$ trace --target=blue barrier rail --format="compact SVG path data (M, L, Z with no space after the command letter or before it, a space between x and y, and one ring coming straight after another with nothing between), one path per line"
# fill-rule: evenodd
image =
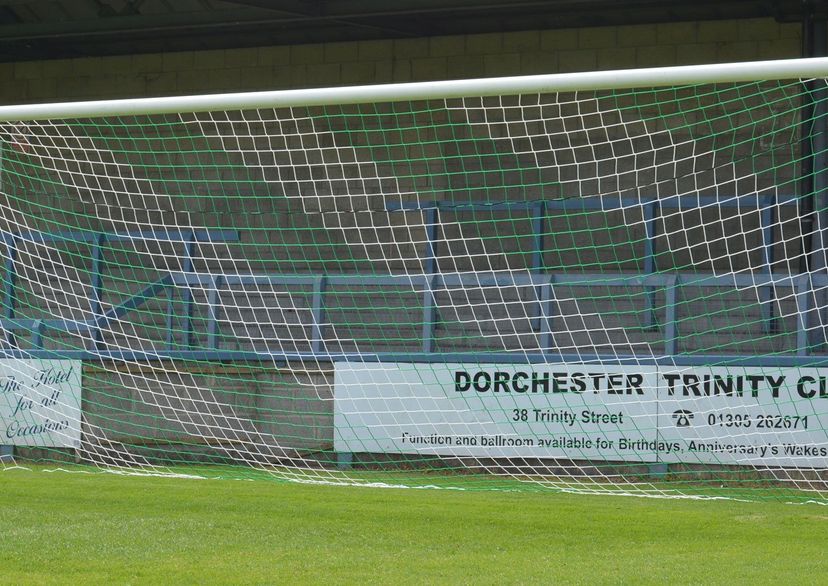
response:
M422 275L214 274L194 271L193 257L198 243L239 241L237 231L203 230L163 230L115 233L67 232L53 234L36 231L1 235L6 247L3 315L0 321L6 343L0 356L11 357L153 360L169 359L283 361L392 360L417 361L482 360L494 362L581 361L688 364L823 364L828 357L812 354L812 332L823 329L822 323L812 323L817 308L815 290L828 288L828 274L773 274L773 225L776 206L797 205L797 197L753 196L726 197L686 196L649 200L634 198L587 198L533 202L426 202L388 205L389 210L422 210L426 216L427 238ZM679 355L679 291L685 287L758 288L763 321L770 330L777 287L793 290L798 310L795 346L788 355L762 356L698 354ZM656 273L655 241L660 210L708 206L760 209L763 239L763 269L756 273L731 275ZM585 287L643 287L648 298L644 325L663 331L663 355L567 354L556 347L553 322L558 312L555 289L568 286ZM646 228L644 267L642 274L612 273L589 274L543 273L545 221L548 210L610 210L643 205ZM438 314L435 295L446 288L532 286L537 312L533 320L540 342L538 352L517 351L464 353L436 351ZM408 287L422 294L422 327L419 352L329 352L326 348L326 294L336 286L366 286ZM438 273L437 268L440 209L530 210L533 216L535 246L531 270L521 273L512 272ZM311 288L310 352L256 351L229 350L220 347L221 292L233 287L258 285L278 286L303 285ZM89 299L91 319L28 319L17 316L17 259L20 243L77 242L92 245ZM102 301L106 243L145 240L182 244L181 271L167 272L121 303L104 311ZM163 294L167 294L166 342L153 351L108 348L102 334L116 321ZM207 292L206 348L194 348L193 289L198 288ZM87 349L52 349L43 347L44 334L49 331L88 333ZM657 319L656 292L664 292L663 320ZM17 337L25 332L30 336L31 349L20 349ZM181 343L174 344L175 321L183 322ZM175 314L174 291L179 291L183 315Z
M0 325L4 331L6 343L10 349L17 348L16 332L27 331L31 333L31 343L34 349L28 352L29 357L36 357L43 352L48 352L43 347L43 335L46 330L90 333L90 351L102 351L103 339L102 332L114 321L119 319L170 288L172 284L172 275L163 276L123 302L104 313L102 305L106 244L131 241L146 241L176 243L184 243L182 267L191 272L196 243L234 242L239 240L239 232L231 230L177 230L173 229L100 233L83 231L69 231L54 233L31 231L16 233L1 233L0 238L5 246L6 254L3 295L4 313ZM78 243L92 245L91 257L89 305L92 320L53 319L17 319L18 286L17 259L20 245L25 243ZM192 292L187 288L185 300L185 331L187 336L192 330ZM173 323L174 305L171 296L168 300L168 322L171 333Z
M771 287L791 289L796 297L798 312L795 347L790 350L800 359L808 358L810 353L809 333L814 327L810 322L815 288L828 288L828 275L770 274L740 274L721 276L706 274L546 274L501 272L424 275L256 275L171 272L116 307L87 321L66 319L40 320L8 318L0 319L0 326L7 332L27 331L31 334L32 350L7 349L0 354L7 356L52 357L82 357L86 359L102 359L129 356L133 359L156 360L175 357L220 360L382 360L393 356L411 361L445 361L459 353L435 352L436 327L434 295L445 289L492 287L529 287L540 293L536 301L541 307L540 349L536 354L523 351L489 353L487 359L495 362L523 360L554 360L558 357L575 358L556 348L553 321L557 313L556 287L639 287L664 290L663 356L627 356L638 364L643 360L691 361L695 359L745 362L750 356L682 356L678 354L678 294L682 287L700 287L736 289ZM367 285L410 288L423 293L421 351L408 353L354 353L330 352L325 349L325 291L331 287ZM43 349L42 337L45 330L98 333L108 325L168 288L190 289L197 288L207 291L206 348L197 350L170 344L153 352L105 348L95 342L86 351ZM220 292L233 286L312 286L310 352L256 351L228 351L219 347ZM600 358L617 362L625 357L613 356ZM828 358L823 356L810 356L819 362ZM586 355L579 353L577 360L583 361ZM775 360L787 359L776 355Z
M760 215L762 270L769 275L773 272L775 237L773 227L778 207L797 206L801 198L795 195L770 195L748 194L744 195L678 195L659 198L648 197L596 196L550 200L518 201L468 201L464 202L433 200L417 202L387 202L386 211L422 211L426 227L426 253L424 263L424 273L436 273L439 244L439 212L487 211L491 212L514 211L530 212L532 219L532 236L534 243L530 268L535 272L544 271L543 260L546 249L545 238L549 211L583 212L642 208L646 236L643 254L643 273L649 275L656 274L658 222L664 209L730 208L759 210ZM761 292L764 330L767 334L775 331L777 324L773 314L773 288L765 287ZM651 328L657 325L655 310L655 292L650 290L644 323ZM539 318L535 323L537 331L540 327Z

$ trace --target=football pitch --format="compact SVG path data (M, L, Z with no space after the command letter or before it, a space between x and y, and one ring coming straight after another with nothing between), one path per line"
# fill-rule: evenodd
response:
M828 509L820 505L579 495L548 492L470 491L327 486L265 481L214 480L17 469L0 470L0 582L5 584L248 583L490 583L679 584L742 583L765 584L818 582L828 569L828 559L824 555L824 537L828 528Z

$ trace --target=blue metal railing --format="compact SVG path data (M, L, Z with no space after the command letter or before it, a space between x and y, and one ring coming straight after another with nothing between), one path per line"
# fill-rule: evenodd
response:
M649 197L597 196L549 200L519 201L470 201L464 202L433 200L417 202L387 202L386 211L422 211L426 228L426 251L423 271L428 274L436 273L439 242L439 212L488 211L525 211L531 213L533 246L530 269L535 272L542 272L549 211L581 212L596 211L609 211L642 208L646 235L644 243L643 273L649 276L656 273L658 222L664 209L723 208L752 209L760 211L762 269L767 275L773 272L775 237L773 228L778 207L797 206L801 197L794 195L749 195L676 195L659 198ZM766 287L761 290L764 329L767 334L773 332L776 326L773 311L773 287ZM656 327L655 302L655 291L649 290L644 323L650 327ZM541 326L537 320L536 329Z
M90 334L90 351L102 350L103 339L102 332L114 321L119 319L170 288L172 284L172 275L163 276L118 305L104 312L102 302L106 244L111 243L137 241L184 243L182 266L185 270L192 271L195 244L201 242L230 242L239 241L238 231L206 230L150 230L146 231L112 232L106 233L79 231L51 233L36 231L1 234L6 250L6 255L3 296L4 316L0 321L8 347L12 349L17 348L16 332L23 331L31 332L31 343L34 350L29 351L29 356L36 356L43 350L43 335L46 330L83 333ZM91 259L89 301L91 320L76 320L63 318L51 319L17 319L18 282L17 259L20 246L26 243L78 243L91 245ZM192 330L192 295L189 289L185 292L185 335L189 336ZM168 301L168 326L172 332L174 309L172 297Z
M539 346L536 354L523 351L488 353L491 361L540 360L554 360L557 355L564 356L556 346L553 322L557 314L556 289L560 287L632 287L651 288L664 291L663 354L659 356L629 356L630 360L678 358L678 307L679 289L689 287L702 287L732 289L761 288L790 288L794 293L798 310L793 355L803 359L810 355L809 333L812 329L809 319L813 305L813 288L828 287L828 275L764 274L744 274L723 276L694 274L543 274L502 272L423 275L245 275L194 273L181 272L169 273L120 305L89 321L53 320L1 319L0 325L7 332L31 331L33 350L18 351L28 356L54 357L58 355L98 358L131 356L143 360L190 356L202 359L336 360L345 359L380 360L393 356L410 360L447 360L451 353L435 352L436 326L434 296L441 291L468 288L504 287L527 287L539 292L538 302L541 308ZM422 292L422 337L420 351L407 353L357 352L352 353L330 352L325 349L326 313L325 295L328 288L366 286L403 288ZM169 287L189 290L196 288L207 290L206 347L199 350L177 350L169 345L154 352L109 349L93 343L87 351L43 349L42 334L45 329L94 333L106 328L111 320L118 319ZM219 343L220 293L233 287L265 286L312 286L310 314L310 352L230 351L221 349ZM719 360L745 360L744 356L720 356ZM616 362L623 358L613 354L611 359ZM5 355L20 355L8 349ZM578 353L578 361L584 360L584 353ZM476 362L480 360L480 354L474 354ZM812 356L820 361L827 357Z
M52 234L35 231L1 236L6 246L4 301L5 310L0 322L7 343L0 355L11 357L154 360L177 358L200 360L376 360L445 361L463 358L496 362L596 360L618 362L668 361L673 364L714 363L737 363L788 364L823 363L828 357L812 355L811 333L823 325L812 324L816 298L814 290L828 288L828 274L773 274L774 216L776 207L797 204L796 196L679 196L656 199L598 197L530 202L431 202L388 204L388 210L421 210L425 215L427 241L420 275L349 275L225 274L195 272L193 260L198 243L239 241L238 231L182 230L113 233L71 232ZM757 288L763 326L768 333L776 328L773 310L776 288L790 288L794 293L797 309L795 344L788 355L764 356L696 354L692 356L679 354L679 291L686 287ZM731 275L657 273L655 264L657 225L662 209L707 207L759 209L762 234L762 267L761 272ZM556 289L574 287L643 287L646 296L645 327L662 329L662 354L621 356L564 352L556 346L554 321L559 312ZM643 273L552 274L542 271L548 210L584 211L613 210L643 205L645 236ZM531 287L536 293L530 301L536 309L532 320L539 342L537 351L512 351L472 353L437 351L440 340L436 331L439 319L436 295L444 290L474 287ZM404 287L422 296L422 323L419 350L415 352L330 352L326 347L326 297L333 288L365 286ZM528 272L446 273L438 272L439 210L526 210L532 213L534 248ZM259 286L305 286L311 288L309 352L227 350L221 347L221 293L235 287ZM29 319L17 317L17 261L19 246L26 242L80 242L92 246L89 295L90 319ZM102 301L106 244L131 240L182 243L181 271L167 272L118 305L104 311ZM166 340L154 351L108 348L102 334L116 321L166 292L167 297ZM43 347L44 334L48 330L89 334L87 349L52 349ZM194 348L194 287L207 292L205 348ZM23 332L29 332L31 349L20 349L17 338ZM175 321L183 321L180 346L174 343ZM175 314L174 292L180 291L181 314ZM656 292L664 291L664 306L657 307ZM661 309L663 320L656 318Z

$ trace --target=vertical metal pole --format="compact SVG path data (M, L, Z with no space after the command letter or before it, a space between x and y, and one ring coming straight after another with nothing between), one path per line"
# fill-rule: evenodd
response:
M33 328L31 342L33 349L43 349L43 334L44 326L42 320L37 320Z
M437 207L425 209L425 232L426 240L425 245L424 274L431 275L435 274L438 270L437 255L438 253L437 246L439 215Z
M175 287L170 285L167 289L167 303L166 328L166 341L167 349L172 351L174 342L175 311L174 306Z
M656 252L655 241L657 234L657 219L660 205L658 201L654 200L645 205L644 210L644 218L646 234L645 244L644 267L644 271L647 276L655 274L656 270ZM644 325L648 328L653 328L657 327L658 323L656 312L656 287L646 287L646 308L644 318Z
M16 287L15 259L16 255L16 242L11 234L4 234L4 241L6 245L7 253L6 274L5 301L6 306L5 313L6 317L13 318ZM7 462L12 462L14 458L14 446L0 444L0 463ZM3 186L4 170L3 165L5 157L5 142L0 140L0 193L3 193ZM16 340L13 330L7 330L7 341L11 348L17 348Z
M16 290L17 280L16 263L18 248L18 240L12 235L7 233L4 237L6 248L5 279L4 301L5 309L4 313L6 318L10 320L15 318L16 312ZM7 341L10 347L17 348L16 338L14 330L10 329L7 332Z
M535 274L540 274L544 268L545 236L545 229L546 201L537 201L532 206L533 212L532 223L534 246L531 261L531 272ZM533 331L541 331L543 327L543 298L546 286L542 285L535 288L535 298L539 300L536 305L535 316L531 325Z
M797 321L796 352L798 356L807 356L809 353L809 339L811 306L812 290L810 275L806 273L796 277L794 283L797 306Z
M4 234L3 239L7 251L5 305L5 311L4 313L7 318L14 318L14 313L15 286L16 276L14 269L14 258L16 255L16 246L12 234ZM0 141L0 194L4 193L4 171L5 149L5 141ZM6 334L6 340L11 348L17 347L15 335L13 330L8 330Z
M208 313L207 336L207 347L212 350L218 349L219 345L219 326L220 302L220 290L223 285L224 278L221 274L211 279L211 286L208 295Z
M325 352L325 331L324 324L325 314L324 297L327 281L326 277L323 276L315 278L312 301L312 321L311 348L313 353L318 354Z
M772 266L774 262L774 231L776 198L772 194L766 198L760 199L759 205L761 206L760 215L761 229L763 244L761 251L763 271L769 278L772 274ZM759 289L760 303L764 332L769 334L777 331L778 323L774 316L775 287L771 285Z
M665 354L669 356L675 356L678 352L678 325L677 310L678 296L677 292L678 288L678 277L672 275L668 277L666 285L666 305L665 328L664 342L665 346Z
M825 254L828 249L828 90L825 79L814 80L815 89L811 95L814 105L814 119L812 140L813 166L814 211L818 236L818 247L813 252L817 257L813 263L813 270L825 273L828 268L828 259ZM826 303L828 296L825 291L821 291L818 299L813 299L818 310L819 326L812 329L817 338L811 342L821 345L826 344L826 318L828 314ZM815 55L828 56L828 20L823 18L814 22L813 47Z
M106 239L106 234L98 234L92 248L91 288L90 293L90 310L93 325L90 330L91 340L91 348L96 351L101 349L102 342L101 321L102 316L103 270L104 265L103 254L103 249Z
M424 276L423 295L423 314L422 337L422 352L427 354L434 352L436 312L436 308L434 291L438 284L438 275L433 274Z
M556 300L554 290L554 280L551 276L549 282L541 286L540 307L541 312L540 319L541 324L540 329L540 348L543 354L553 351L555 347L553 321L555 315L554 306Z
M828 90L824 79L816 79L808 82L803 111L802 135L802 180L803 218L803 263L806 271L824 273L828 267L826 252L828 248ZM828 55L828 21L823 15L816 19L813 13L813 3L807 3L806 8L807 12L803 21L803 47L805 55L811 57ZM826 344L826 300L828 296L824 290L814 295L812 310L818 323L808 332L808 346Z
M545 239L545 225L546 201L538 201L533 203L533 211L532 224L534 244L534 248L531 261L531 271L535 273L539 273L543 271L544 265Z
M337 464L337 468L341 470L346 470L351 468L353 464L353 452L336 452Z
M813 82L806 82L801 93L801 101L800 106L802 111L799 130L801 155L799 187L798 212L800 227L802 252L799 261L799 273L805 273L810 270L811 260L811 252L813 247L814 213L813 177L812 172L813 162L811 136L813 116L813 102L812 98ZM813 16L810 4L805 4L802 26L802 55L807 58L814 54L813 38Z
M439 220L439 211L435 203L435 207L426 209L425 213L426 243L424 268L423 303L422 348L423 353L430 353L434 351L435 329L437 318L437 312L434 291L436 286L439 269L437 258L438 252Z
M182 345L184 349L191 349L193 341L192 339L193 329L193 299L192 286L189 281L185 285L181 296L183 307L183 323ZM186 278L192 275L194 268L194 259L196 240L195 232L191 232L185 244L184 257L182 263L182 271Z

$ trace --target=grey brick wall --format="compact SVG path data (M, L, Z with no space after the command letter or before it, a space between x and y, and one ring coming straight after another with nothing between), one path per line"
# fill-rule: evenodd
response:
M188 52L0 64L0 103L17 103L278 89L353 84L400 82L643 67L799 57L800 50L799 25L781 24L769 19L736 20L482 34L473 35Z

